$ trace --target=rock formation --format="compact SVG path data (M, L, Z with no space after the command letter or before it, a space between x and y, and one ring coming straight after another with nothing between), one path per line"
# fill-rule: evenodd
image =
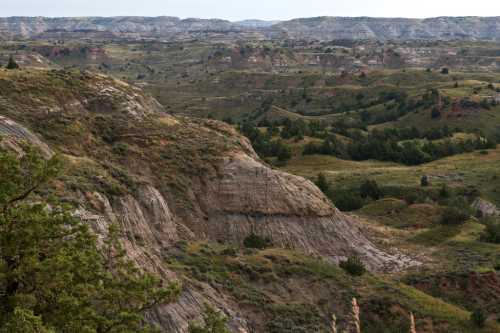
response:
M32 37L45 33L51 34L65 32L71 32L77 34L86 33L102 37L117 37L121 35L127 36L172 38L177 35L186 35L213 31L223 33L241 33L257 31L268 38L275 36L286 36L292 39L309 39L324 40L340 39L407 40L500 40L500 33L498 28L500 17L443 17L424 19L351 17L327 17L303 18L282 22L250 20L238 22L232 22L221 20L186 19L182 20L176 17L113 17L55 18L33 17L9 17L0 19L0 36ZM101 34L107 32L110 36Z

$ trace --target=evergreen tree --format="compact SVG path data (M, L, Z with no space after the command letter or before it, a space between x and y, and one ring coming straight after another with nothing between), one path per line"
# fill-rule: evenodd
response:
M19 66L15 60L14 60L13 56L10 56L9 59L8 63L6 67L6 68L10 70L17 69L19 68Z
M40 188L61 171L61 160L57 157L45 161L33 148L26 147L24 154L21 158L0 149L0 332L20 333L51 332L85 332L92 333L109 332L113 333L151 332L153 328L146 324L143 319L144 312L158 304L173 301L179 292L179 286L174 283L165 288L162 282L154 276L142 273L126 256L117 236L117 229L112 227L102 247L98 248L95 236L82 221L72 216L71 211L55 202L50 207L39 198L28 201Z
M323 173L319 173L317 177L317 179L315 183L320 190L324 193L327 193L329 189L329 184L324 174Z

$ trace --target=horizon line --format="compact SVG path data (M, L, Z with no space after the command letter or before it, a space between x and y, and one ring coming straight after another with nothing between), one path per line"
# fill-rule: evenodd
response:
M389 16L368 16L364 15L360 16L336 16L324 15L318 16L296 17L285 19L266 19L256 18L238 19L234 20L230 19L213 17L209 18L195 17L184 17L172 15L155 15L157 16L149 15L117 15L103 16L95 15L73 16L51 16L37 15L33 16L29 15L12 15L10 16L0 16L0 19L25 18L37 18L60 19L73 19L96 18L175 18L181 20L188 20L192 19L199 20L220 20L235 23L247 21L279 22L282 22L305 19L326 18L350 18L354 19L358 18L379 19L395 19L418 20L424 20L444 18L500 18L500 15L484 16L473 15L463 16L441 16L419 17Z

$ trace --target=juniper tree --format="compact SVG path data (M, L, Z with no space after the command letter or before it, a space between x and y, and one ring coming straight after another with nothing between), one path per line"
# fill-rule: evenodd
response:
M22 158L0 149L0 332L18 333L51 332L84 332L89 333L112 332L151 332L154 328L143 321L144 312L158 304L173 301L180 291L177 284L164 285L160 279L152 275L143 273L127 258L117 236L116 228L110 228L110 234L100 249L97 245L96 237L86 224L73 216L68 208L55 202L49 205L40 198L33 198L33 194L59 173L62 165L60 157L44 160L36 150L27 147Z
M13 56L10 56L8 62L6 66L6 68L11 70L16 69L20 68L19 67L19 66L15 60L14 60Z

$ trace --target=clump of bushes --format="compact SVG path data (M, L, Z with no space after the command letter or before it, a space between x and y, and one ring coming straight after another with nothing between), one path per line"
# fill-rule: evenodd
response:
M272 245L272 241L267 237L263 237L258 235L253 232L245 238L243 243L246 248L257 249L263 249L268 247Z
M363 207L364 201L359 195L356 191L338 191L329 195L334 204L339 210L347 212L357 210Z
M353 276L362 276L366 271L366 270L365 266L361 260L358 256L351 256L345 261L341 261L339 265L340 267L341 268L349 274Z
M480 239L481 241L496 244L500 244L500 221L495 219L488 219L484 222L486 227L482 234L481 233Z
M444 211L441 218L441 224L446 225L460 225L466 222L468 219L470 215L465 211L454 207L447 207Z

